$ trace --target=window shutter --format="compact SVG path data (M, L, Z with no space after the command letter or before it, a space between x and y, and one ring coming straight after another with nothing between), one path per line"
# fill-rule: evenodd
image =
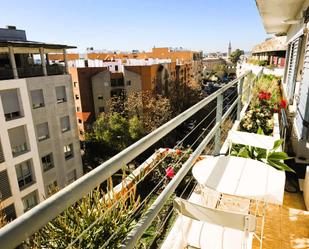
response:
M297 107L296 120L296 126L299 136L300 139L308 139L309 117L309 42L307 41L305 52L304 60L304 64L301 83L300 82L300 87L299 98Z
M1 200L4 200L12 196L11 192L10 185L7 172L8 171L4 170L0 172L0 186Z
M288 68L287 73L287 95L289 103L291 103L292 104L294 96L295 86L296 81L297 69L296 67L298 63L299 58L299 54L301 46L301 37L300 37L296 39L290 44L290 51Z

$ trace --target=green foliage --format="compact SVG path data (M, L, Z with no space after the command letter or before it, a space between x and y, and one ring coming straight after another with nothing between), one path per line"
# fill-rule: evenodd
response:
M239 62L240 56L244 54L244 51L239 49L236 49L235 51L231 53L230 58L229 57L230 61L234 64L237 64L238 60Z
M255 108L246 112L240 123L240 130L252 133L257 133L259 127L263 130L264 134L268 135L272 134L273 130L273 112L268 108Z
M107 238L112 238L104 248L117 248L128 232L131 228L130 224L123 226L129 216L133 214L139 204L139 198L136 198L134 190L126 193L124 200L119 201L113 196L109 198L102 192L98 190L94 190L93 192L83 198L47 224L47 225L34 235L34 239L31 243L31 248L56 248L61 249L67 248L84 230L84 234L69 248L98 248L106 242ZM95 225L86 231L93 223Z
M279 152L275 151L282 145L283 140L277 140L275 142L272 150L268 151L265 149L249 146L237 144L232 145L231 155L234 156L240 157L249 158L263 162L279 170L294 172L289 166L284 163L285 160L292 159L284 152ZM259 134L263 134L262 128L257 131Z
M251 58L249 59L248 59L247 63L254 65L258 65L259 61L260 60L258 60Z
M282 98L279 82L280 82L280 77L277 77L273 75L262 75L258 80L255 85L252 92L252 98L251 105L250 105L252 108L261 106L261 102L259 98L259 93L264 92L266 92L271 93L271 97L268 101L269 107L273 108L278 106L275 106L279 103Z
M139 139L144 135L143 126L142 124L136 116L134 116L128 120L119 113L114 113L107 114L102 113L95 122L93 126L93 130L89 133L86 134L86 140L102 143L104 146L108 146L114 149L119 152L127 147L135 141Z
M258 65L261 66L266 66L268 62L266 61L268 60L262 60L258 62Z
M156 182L160 181L166 174L165 170L169 167L173 167L173 168L176 174L181 167L183 163L187 161L192 151L193 150L189 149L183 151L178 149L174 151L167 148L165 152L160 154L157 158L155 162L162 160L163 157L165 159L159 164L158 164L154 170L151 180L151 181Z
M144 134L143 124L140 121L137 116L133 116L129 121L129 132L130 136L133 141L136 141L141 138Z
M240 123L240 129L243 131L256 133L260 126L266 135L272 134L273 128L273 113L279 109L282 97L279 85L279 78L275 76L271 75L262 75L258 80L252 90L252 97L250 106L244 117L242 119Z

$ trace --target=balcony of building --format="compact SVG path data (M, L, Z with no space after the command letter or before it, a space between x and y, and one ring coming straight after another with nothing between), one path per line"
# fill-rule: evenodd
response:
M66 48L74 48L63 45L49 44L36 42L24 41L0 41L0 80L14 79L23 78L43 76L55 75L68 74L68 67L66 53ZM61 53L64 59L64 60L58 63L53 63L49 59L49 55L55 53Z
M6 248L14 248L42 228L40 234L60 232L57 239L48 238L43 241L46 248L60 246L59 239L63 248L84 248L90 245L96 248L167 248L171 249L196 248L303 248L309 247L308 228L309 213L305 209L304 200L301 192L293 193L285 191L285 184L290 181L290 175L283 171L283 161L278 160L274 163L266 160L285 150L285 137L287 124L285 120L284 107L277 113L272 108L269 117L271 126L263 126L264 136L259 129L259 134L245 123L249 116L262 111L265 106L252 110L250 105L252 101L267 101L269 95L264 92L260 95L255 88L262 77L247 72L226 85L121 152L32 209L0 230L0 243ZM175 135L177 127L184 133L182 124L200 113L195 126L170 148L154 150L154 154L127 174L132 167L132 162L142 153L169 134ZM74 156L72 143L64 146L64 158L68 159ZM119 175L121 168L126 170L118 185L112 188L112 182L119 182ZM67 236L61 237L63 229L53 225L62 223L66 229ZM254 158L248 156L246 150L260 154ZM73 219L65 223L64 218L68 214L72 214ZM67 177L68 183L75 177L70 172ZM101 186L99 193L94 190L97 186ZM87 208L83 205L93 200ZM80 227L81 222L86 226Z

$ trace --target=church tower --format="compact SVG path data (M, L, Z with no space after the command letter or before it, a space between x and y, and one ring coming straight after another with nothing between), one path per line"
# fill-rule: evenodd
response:
M231 41L229 41L228 50L227 54L227 58L229 58L231 54L232 50Z

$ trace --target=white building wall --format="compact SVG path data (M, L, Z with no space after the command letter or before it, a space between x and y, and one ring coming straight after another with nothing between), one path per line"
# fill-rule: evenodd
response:
M25 79L19 79L17 80L10 80L0 81L0 91L10 89L18 89L21 103L23 110L24 117L9 121L5 121L1 98L0 101L0 139L2 144L5 161L4 163L0 164L0 170L7 169L12 195L12 197L7 199L3 202L4 207L14 203L16 214L18 216L22 214L24 209L22 198L36 190L38 191L38 201L43 201L45 195L44 186L37 144L35 139L35 128L32 121L33 119L31 111L27 88ZM23 125L26 127L28 140L28 144L30 145L29 151L19 156L13 157L11 149L10 140L8 134L8 130ZM15 165L30 159L32 160L32 168L34 171L35 179L35 183L28 187L20 191L18 184Z
M55 167L43 173L45 187L56 180L60 189L66 185L67 185L66 176L71 170L76 169L77 177L79 177L83 175L77 125L73 92L70 75L55 75L57 76L40 77L26 78L29 94L31 90L42 89L44 98L45 106L37 109L32 109L33 117L33 121L35 125L48 122L50 138L39 142L36 138L36 140L39 145L39 154L40 158L50 153L53 153L53 158ZM66 90L66 95L67 101L62 103L57 103L56 98L56 92L55 88L58 86L65 86ZM63 149L64 145L70 144L73 143L74 157L66 161L64 157L64 153ZM69 115L70 125L70 130L63 133L60 126L60 118L64 117Z
M2 204L4 208L9 205L14 204L16 215L19 216L24 213L24 207L22 198L36 190L39 203L47 197L46 186L56 180L60 188L64 187L67 183L66 175L71 171L75 169L77 178L83 174L77 126L71 79L70 75L55 75L57 76L36 77L21 79L4 80L0 81L0 97L1 91L11 89L17 89L19 97L19 104L22 110L22 117L8 121L5 120L1 97L0 100L0 139L5 160L0 166L0 171L7 170L12 196L4 200ZM11 149L10 139L8 134L8 130L20 126L25 126L28 147L28 151L18 156L13 157ZM31 159L32 165L32 173L34 177L34 183L20 191L18 184L15 165ZM30 90L42 89L44 98L44 107L33 109L32 104ZM50 138L40 142L38 141L36 131L36 125L48 121ZM44 173L41 161L41 157L53 152L54 169L53 168ZM67 102L61 103L57 103L55 86L65 86L66 90ZM60 117L69 116L71 129L64 133L61 132L60 123ZM65 145L73 143L74 153L74 157L65 161L63 147Z

